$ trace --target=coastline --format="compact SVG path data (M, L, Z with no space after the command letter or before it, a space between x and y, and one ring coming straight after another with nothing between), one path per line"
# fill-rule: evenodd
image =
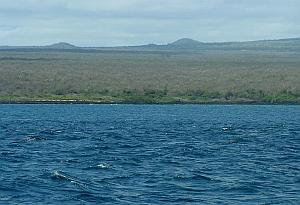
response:
M1 102L0 100L0 105L9 104L71 104L93 104L97 105L114 104L122 104L143 105L300 105L300 102L274 102L254 101L201 101L197 102L187 101L182 101L162 102L158 101L156 102L130 101L108 101L86 100L10 100L2 100Z

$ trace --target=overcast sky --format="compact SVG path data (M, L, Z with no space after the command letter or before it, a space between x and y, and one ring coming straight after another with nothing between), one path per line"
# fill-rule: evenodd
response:
M226 41L238 41L264 39L272 39L294 37L300 37L300 0L0 0L0 45L45 45L63 41L82 46L100 46L135 45L152 43L163 44L185 37L205 42Z

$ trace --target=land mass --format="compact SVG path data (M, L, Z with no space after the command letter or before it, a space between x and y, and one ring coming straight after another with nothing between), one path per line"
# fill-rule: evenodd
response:
M192 51L215 50L221 50L225 51L227 50L248 51L246 50L255 51L300 51L300 38L293 38L270 40L247 41L243 42L201 42L191 39L187 38L183 38L176 41L164 45L152 44L133 46L127 46L105 47L81 47L77 46L64 42L56 43L51 45L41 46L0 46L0 50L21 50L19 49L28 50L65 50L74 51L78 50L85 51L109 50L130 51L180 51Z
M270 104L283 103L300 104L300 38L238 42L206 43L184 38L165 45L159 45L153 44L137 46L102 47L80 47L64 42L46 46L0 46L0 102L5 103L260 103L266 103Z

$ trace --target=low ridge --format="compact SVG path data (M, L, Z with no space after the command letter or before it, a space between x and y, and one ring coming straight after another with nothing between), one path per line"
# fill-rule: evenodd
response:
M187 38L183 38L181 39L180 39L172 43L168 44L168 45L175 46L197 46L203 43L200 42L192 39Z
M152 44L136 46L104 47L78 47L69 43L64 42L56 43L51 45L45 46L0 46L0 50L25 49L43 49L66 50L93 50L110 49L133 50L162 50L160 51L169 50L189 50L193 51L204 50L244 50L252 50L263 51L261 50L270 51L294 51L300 52L300 38L291 38L283 39L265 40L249 41L233 42L202 42L188 38L183 38L168 44L162 45Z
M61 43L56 43L48 46L44 46L47 48L56 49L74 49L78 48L78 47L68 43L64 42L59 42Z

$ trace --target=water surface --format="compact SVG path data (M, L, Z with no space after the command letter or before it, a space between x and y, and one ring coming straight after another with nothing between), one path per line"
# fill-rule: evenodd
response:
M0 204L161 204L300 204L300 106L180 105L0 105Z

